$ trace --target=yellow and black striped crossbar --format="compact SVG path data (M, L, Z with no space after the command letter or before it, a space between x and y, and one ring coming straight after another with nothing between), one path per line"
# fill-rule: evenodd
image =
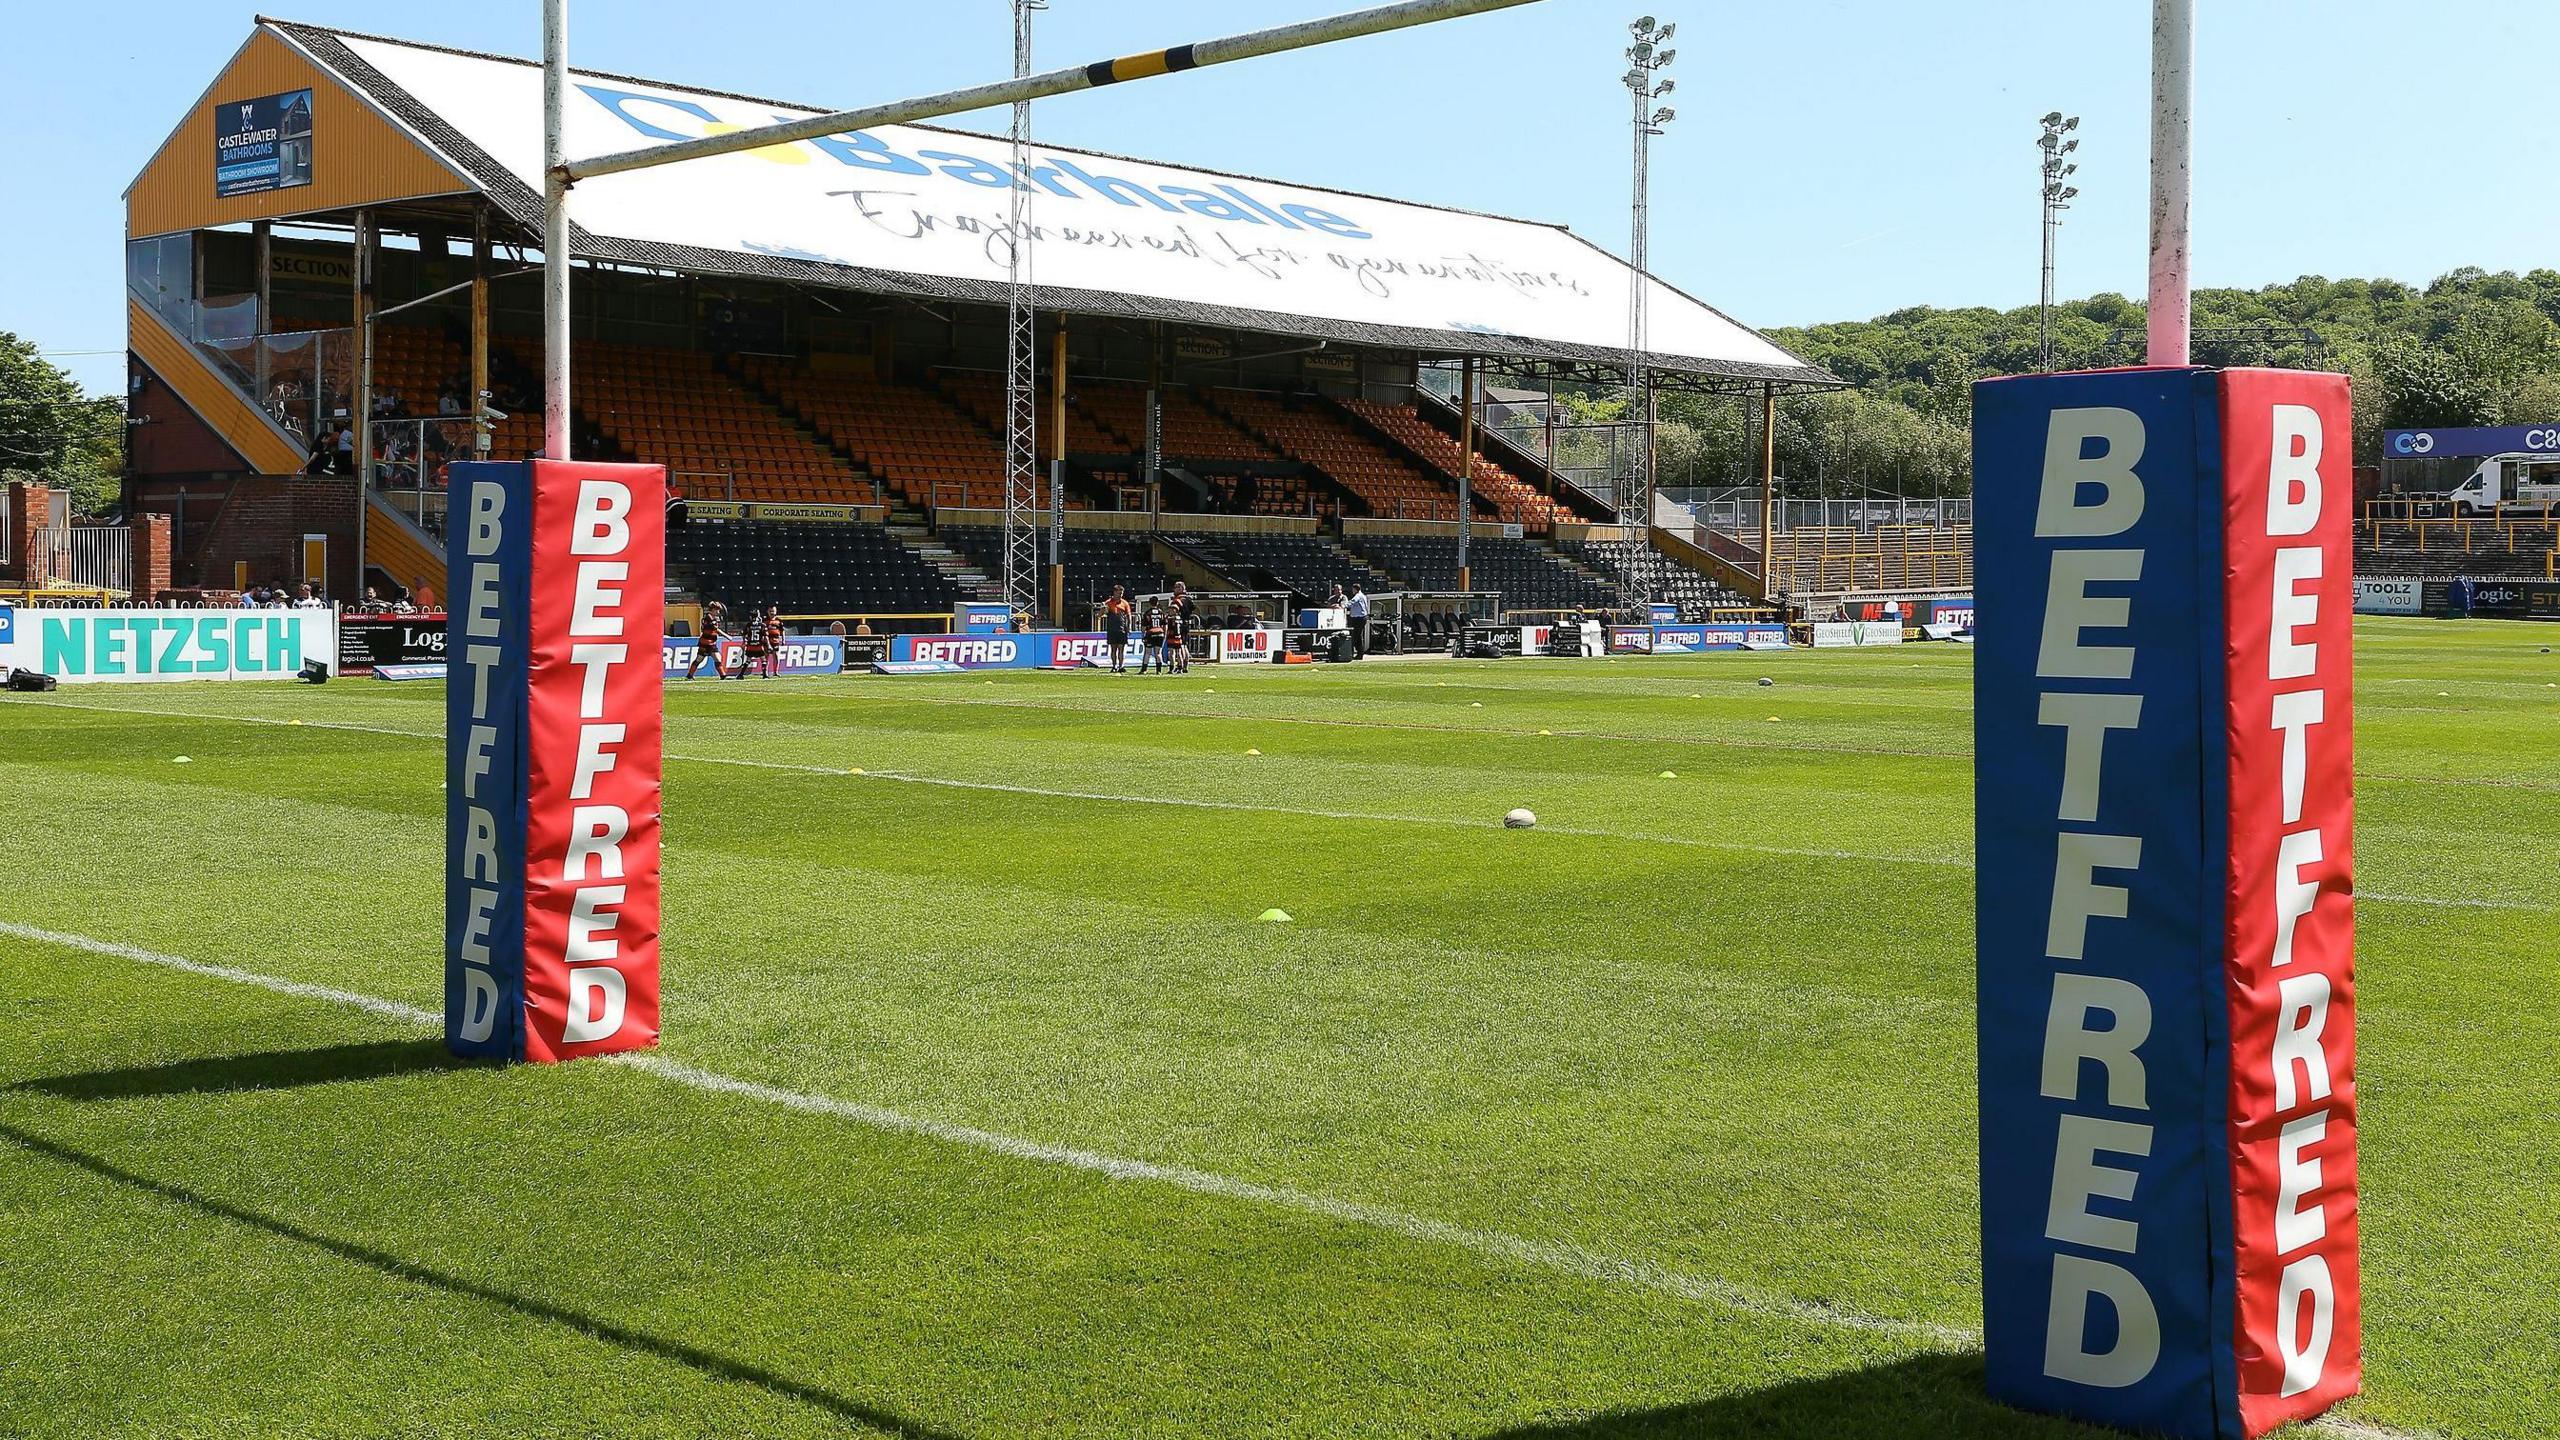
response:
M1402 0L1396 3L1317 20L1210 40L895 102L562 163L556 172L569 182L818 138L881 125L908 123L1031 100L1530 4L1539 0Z
M1145 53L1092 64L1085 68L1089 84L1096 87L1196 68L1199 63L1196 57L1196 46L1187 44L1162 51Z

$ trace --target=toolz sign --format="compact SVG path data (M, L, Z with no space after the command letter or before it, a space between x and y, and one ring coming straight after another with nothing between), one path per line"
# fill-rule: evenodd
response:
M336 662L336 621L332 611L315 608L290 610L0 609L0 667L41 671L67 683L295 678L307 661Z
M657 1040L664 548L662 467L540 461L454 464L448 562L455 592L449 634L445 1018L448 1046L458 1055L546 1061L646 1047Z
M1978 589L1988 617L1977 640L1978 984L1986 1347L1990 1388L1999 1399L2142 1431L2237 1440L2319 1412L2358 1388L2360 1373L2352 991L2350 409L2344 376L2180 369L1988 380L1975 388Z

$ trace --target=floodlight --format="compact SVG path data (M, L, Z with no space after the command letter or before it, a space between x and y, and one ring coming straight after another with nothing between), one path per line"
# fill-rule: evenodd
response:
M1653 63L1659 66L1669 66L1676 58L1676 49L1662 49Z
M1651 41L1641 40L1629 48L1630 57L1640 62L1645 60L1653 54L1655 47Z
M1676 22L1662 25L1659 34L1659 39L1666 41L1670 40L1676 32Z

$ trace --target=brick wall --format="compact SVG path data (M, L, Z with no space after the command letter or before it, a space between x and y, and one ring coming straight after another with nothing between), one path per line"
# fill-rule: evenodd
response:
M186 481L186 532L176 536L170 581L179 587L229 588L243 563L249 585L302 580L302 541L307 533L327 536L329 573L324 579L332 597L345 598L362 593L357 567L356 492L353 482L343 477L270 477ZM178 482L137 480L128 490L133 511L168 516L177 509Z
M13 480L8 486L10 501L8 512L10 530L6 565L0 565L0 581L23 585L27 574L35 535L46 526L51 517L53 497L48 487Z
M159 514L137 514L126 527L131 549L130 571L133 594L139 602L157 600L172 588L171 524L168 516Z

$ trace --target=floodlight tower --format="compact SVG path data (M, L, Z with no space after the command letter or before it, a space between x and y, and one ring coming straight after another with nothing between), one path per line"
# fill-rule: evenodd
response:
M2038 143L2040 176L2042 259L2039 316L2039 370L2049 374L2054 368L2051 319L2055 298L2055 250L2060 217L2079 190L2066 182L2078 167L2066 158L2078 149L2079 140L2069 137L2077 130L2081 118L2054 110L2042 117Z
M1001 585L1005 602L1017 614L1041 614L1039 548L1041 499L1036 447L1036 316L1032 298L1031 209L1034 186L1028 181L1030 100L1017 99L1011 107L1011 161L1014 173L1009 206L1008 310L1005 412L1005 504ZM1012 0L1014 77L1018 80L1031 75L1033 13L1047 8L1046 0Z
M1677 55L1668 45L1677 28L1646 14L1630 24L1631 42L1626 52L1631 67L1622 78L1633 99L1633 164L1626 409L1637 440L1616 487L1617 520L1622 533L1620 575L1624 603L1641 611L1653 598L1650 534L1654 486L1654 396L1645 366L1647 290L1649 285L1649 144L1675 116L1672 108L1657 101L1674 90L1674 81L1662 74Z

